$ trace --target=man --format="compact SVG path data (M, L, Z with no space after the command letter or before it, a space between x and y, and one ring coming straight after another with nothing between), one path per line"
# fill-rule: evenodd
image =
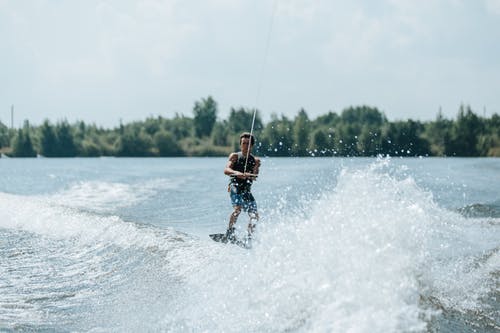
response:
M248 226L248 237L250 239L256 223L258 219L257 206L256 202L251 192L251 187L252 183L256 178L258 174L260 165L260 159L254 156L250 153L256 140L252 134L245 132L240 135L240 152L231 153L227 164L223 172L230 177L230 182L228 188L230 195L232 205L234 210L230 216L229 224L226 234L226 238L230 241L235 241L234 230L234 225L242 210L246 211L249 215L250 219Z

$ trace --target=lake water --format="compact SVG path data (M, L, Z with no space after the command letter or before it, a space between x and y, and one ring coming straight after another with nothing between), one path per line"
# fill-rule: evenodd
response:
M385 332L499 332L500 325L500 159L420 158L411 159L339 158L263 158L260 177L253 187L261 216L251 251L210 241L208 234L225 231L231 208L227 191L227 177L223 175L226 158L178 158L14 159L0 158L0 331L15 332ZM236 232L244 234L248 217L241 215Z

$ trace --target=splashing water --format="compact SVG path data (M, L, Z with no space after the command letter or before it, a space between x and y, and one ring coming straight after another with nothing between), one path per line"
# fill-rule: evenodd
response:
M328 182L316 187L305 187L292 207L283 197L275 198L276 208L267 210L255 237L253 249L249 251L144 223L127 222L117 216L102 214L111 203L117 202L115 193L136 194L130 204L148 200L156 189L150 186L131 191L129 186L89 182L66 190L74 197L83 198L87 205L101 208L90 210L65 196L61 203L52 196L45 198L0 193L0 253L4 259L0 265L0 329L111 332L133 331L282 332L423 332L440 328L435 318L441 318L451 311L475 318L482 327L498 328L498 281L500 262L500 220L495 217L468 218L438 205L430 191L425 190L402 168L395 167L390 160L382 159L366 166L342 169L333 182Z
M471 270L469 261L476 261L479 248L471 246L477 236L481 238L483 250L498 247L498 230L489 237L470 234L477 227L459 215L440 208L434 202L431 194L419 188L411 178L398 179L388 174L388 160L382 160L363 170L342 170L336 188L324 194L321 199L311 204L309 217L305 219L277 212L273 219L277 223L260 226L257 244L251 253L223 248L222 256L201 267L187 278L190 291L189 300L176 316L165 322L165 326L192 330L205 329L217 331L317 331L382 332L425 331L431 316L439 314L435 307L422 301L425 297L432 297L445 306L450 306L461 311L476 310L481 307L481 300L495 287L490 274L498 271L498 251L483 265Z

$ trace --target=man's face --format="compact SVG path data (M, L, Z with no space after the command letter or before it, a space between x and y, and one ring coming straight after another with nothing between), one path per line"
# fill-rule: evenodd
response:
M240 142L240 144L241 150L245 152L252 147L250 143L251 141L251 139L249 138L242 138Z

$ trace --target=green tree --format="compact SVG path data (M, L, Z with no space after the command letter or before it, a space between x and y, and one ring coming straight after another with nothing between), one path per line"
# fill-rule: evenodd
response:
M73 139L76 150L76 155L79 156L84 156L82 151L83 149L82 145L85 138L86 132L86 126L84 122L83 121L79 121L72 126Z
M194 126L193 119L176 113L174 118L164 123L163 129L170 132L179 140L189 137L193 135L193 130Z
M16 136L13 138L12 147L12 156L17 157L36 157L37 155L36 151L34 150L30 135L30 128L29 123L26 121L23 129L18 129Z
M311 126L309 118L305 110L301 108L298 113L294 120L293 131L294 147L293 152L299 156L307 156L310 144Z
M149 135L143 130L139 130L138 128L129 127L125 127L124 134L119 137L116 143L115 151L118 156L141 157L148 156L152 156L153 141Z
M452 155L461 156L479 156L478 143L479 136L483 130L483 125L478 116L472 112L470 106L461 105L458 114L457 119L453 126L449 143L445 149L447 155L454 156Z
M227 121L222 121L224 122L216 122L216 123L212 131L212 142L214 145L221 146L226 146L230 143L228 141L229 131Z
M87 138L82 141L80 147L80 156L87 157L97 157L102 155L103 153L98 142L98 140L94 140L90 139Z
M270 122L264 125L260 117L260 113L256 112L254 131L257 138L256 153L269 156L303 156L312 151L315 156L330 154L344 156L373 156L377 154L386 154L403 156L432 155L475 156L500 156L500 115L494 114L488 118L475 115L471 108L462 105L455 120L445 119L440 111L435 120L423 124L414 120L388 122L384 114L374 107L357 106L344 109L340 115L330 112L310 121L305 110L300 110L293 120L272 113ZM251 128L253 109L231 108L228 120L215 120L217 108L215 101L210 97L195 103L195 109L199 112L196 119L177 114L172 120L160 116L125 124L120 121L120 126L112 129L105 129L94 124L88 125L81 121L71 125L66 121L53 125L46 119L41 126L31 127L28 123L20 130L9 129L0 122L0 148L3 153L13 152L16 156L33 156L36 151L47 157L62 156L174 156L181 154L192 156L216 156L227 155L231 149L239 149L238 134ZM208 123L203 120L205 115L210 115ZM202 125L211 125L204 130Z
M437 115L435 121L429 123L425 125L425 130L424 134L430 144L430 150L432 155L437 156L443 156L445 153L445 147L448 143L450 139L450 135L453 124L453 121L446 119L443 115L440 109Z
M155 133L153 140L155 145L158 150L160 156L182 156L182 151L180 147L172 134L172 133L163 130Z
M259 133L263 128L263 123L260 116L260 112L258 110L241 108L237 109L231 108L227 124L232 134L239 134L243 132L250 132L252 124L254 112L256 112L255 120L254 125L254 133Z
M65 120L59 123L58 123L55 129L56 134L57 138L57 148L56 155L60 157L75 157L77 154L77 149L74 141L71 127L68 122Z
M321 155L326 155L329 150L329 143L328 136L325 131L321 129L317 129L313 134L313 140L312 145L314 146L311 148Z
M381 153L382 141L381 130L377 129L372 129L368 126L363 126L360 134L358 138L358 150L362 156L375 156Z
M280 120L275 113L271 115L271 121L266 126L263 131L261 140L261 146L257 146L257 151L268 156L289 156L292 154L293 140L293 122L286 117L282 115Z
M57 156L57 151L58 141L53 127L50 123L49 120L45 120L42 125L40 129L40 150L42 156L49 157L53 157Z
M9 146L10 142L10 138L9 131L8 127L1 122L0 123L0 148Z
M377 108L373 108L368 106L360 106L356 107L350 107L342 111L341 118L342 122L350 124L356 124L360 126L367 125L379 127L388 121L387 120L384 114L380 112Z
M358 135L360 135L361 128L360 124L352 122L347 123L342 122L336 127L335 131L337 134L337 147L336 149L341 156L357 156L359 155L357 147L358 141Z
M318 116L313 122L313 126L316 127L333 128L339 124L341 120L340 116L339 115L331 111L327 113L328 114Z
M194 123L195 135L198 137L210 136L214 125L216 121L217 113L217 104L210 95L209 97L200 101L196 101L193 109L194 117Z
M350 107L343 110L340 117L340 122L338 122L335 130L338 139L337 148L340 155L357 156L373 156L381 152L382 138L381 136L382 128L387 122L385 115L376 108L365 106L359 106L355 107Z
M160 116L157 118L148 117L146 120L142 125L145 131L148 135L153 136L160 130L163 122L163 118Z
M421 123L408 119L410 120L390 123L385 132L383 143L383 153L391 155L402 156L424 156L430 154L430 146L428 141L424 139L421 135L423 131L423 126Z
M484 132L482 136L479 143L480 147L480 152L481 156L500 156L500 116L496 113L490 118L484 120ZM483 141L487 141L487 143L483 143Z

